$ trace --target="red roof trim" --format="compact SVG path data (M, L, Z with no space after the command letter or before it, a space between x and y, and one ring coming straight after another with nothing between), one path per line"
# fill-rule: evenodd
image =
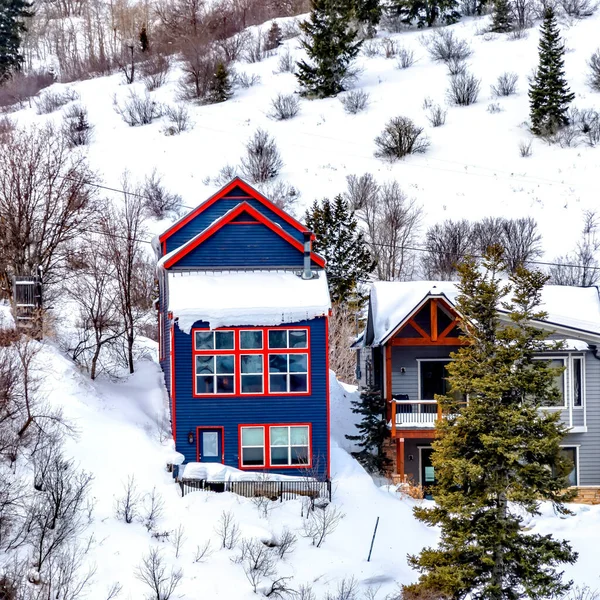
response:
M246 212L297 249L301 252L304 252L303 244L294 238L280 227L267 218L261 213L246 202L242 202L236 207L228 212L215 222L203 232L186 244L167 261L165 262L164 267L168 269L175 264L190 252L242 213ZM324 269L325 263L323 258L311 252L311 257L314 262Z
M217 201L225 196L237 186L248 194L249 199L254 199L259 201L285 221L299 231L304 232L309 231L306 227L278 207L272 202L240 178L236 177L228 184L173 225L165 232L159 236L160 242L163 242L191 221ZM244 197L235 197L239 199Z

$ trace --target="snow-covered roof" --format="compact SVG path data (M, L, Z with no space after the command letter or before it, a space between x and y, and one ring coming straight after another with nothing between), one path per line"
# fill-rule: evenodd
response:
M455 282L433 281L418 281L414 282L376 282L371 287L371 313L373 332L373 345L377 345L384 341L428 296L443 296L451 305L455 305L458 290ZM597 287L584 288L567 286L546 285L542 291L542 303L539 309L548 313L546 320L549 326L574 330L600 337L600 297Z
M311 319L326 315L331 307L327 279L324 272L318 272L312 280L304 280L295 273L280 271L231 271L227 272L168 272L169 300L169 309L178 320L180 329L188 333L197 320L208 322L211 328L250 325L262 326L277 325Z

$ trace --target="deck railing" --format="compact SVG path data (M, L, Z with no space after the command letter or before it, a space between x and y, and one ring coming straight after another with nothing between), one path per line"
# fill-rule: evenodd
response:
M442 418L442 414L441 405L435 400L409 400L402 399L391 401L392 415L391 421L392 427L392 434L394 437L396 429L423 428L434 428L436 421ZM459 403L462 407L465 403Z

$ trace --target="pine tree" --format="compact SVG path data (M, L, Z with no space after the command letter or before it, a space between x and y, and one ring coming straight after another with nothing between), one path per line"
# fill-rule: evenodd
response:
M208 96L209 102L216 103L223 102L229 99L233 95L229 69L227 67L223 62L218 62L215 72L209 91Z
M391 463L383 450L384 441L389 437L389 432L385 418L386 405L381 390L372 387L362 390L359 401L352 401L352 413L363 415L360 423L355 424L360 434L344 436L349 440L356 441L361 449L350 454L357 459L366 470L373 473L385 473Z
M449 24L456 23L460 18L457 0L391 0L390 6L390 10L395 14L401 18L403 22L410 25L416 22L418 28L431 27L440 23Z
M374 37L376 33L376 28L380 21L382 14L381 0L353 0L353 10L356 21L366 27L367 35L370 37Z
M544 135L554 133L563 126L568 124L568 119L566 113L568 106L575 97L570 91L564 75L564 58L565 48L557 26L555 14L553 8L546 8L539 45L539 66L529 90L530 106L530 113L532 125L531 130L538 135Z
M23 20L33 16L32 8L32 4L26 0L0 0L0 83L7 79L12 71L19 70L23 61L23 57L20 52L22 34L27 31Z
M149 40L146 27L147 26L143 25L139 35L140 48L141 52L146 53L149 49Z
M438 484L434 487L435 508L415 508L415 514L420 521L441 527L441 537L438 549L426 548L417 556L410 557L410 564L421 573L419 581L406 590L413 594L431 593L456 600L467 597L496 600L513 600L561 597L571 585L561 580L560 564L575 562L577 555L566 542L554 540L552 536L524 531L524 517L539 514L539 501L548 499L559 514L569 514L563 503L571 497L566 476L572 466L561 454L560 443L568 429L560 421L560 412L540 410L542 406L556 405L561 398L553 380L563 371L544 360L534 360L535 355L560 348L560 344L549 344L548 333L530 324L547 316L539 310L541 289L548 278L540 272L519 268L506 284L502 282L501 250L493 246L486 254L481 269L473 260L461 265L457 309L462 316L462 328L469 343L453 354L454 359L448 366L449 382L454 394L460 393L469 398L466 406L457 404L456 397L439 397L445 417L438 424L432 459ZM500 324L498 310L501 305L506 310L509 323Z
M351 0L311 0L312 9L309 20L301 23L300 27L304 34L302 45L309 57L310 64L303 60L299 62L296 76L301 86L302 95L321 98L334 96L345 89L344 84L351 72L351 64L359 51L361 43L357 38L357 31L350 26L352 15Z
M492 13L491 32L504 33L511 31L513 27L513 19L509 0L495 0Z
M281 29L275 20L268 32L265 48L268 51L274 50L281 45L283 37Z
M315 234L314 251L322 255L327 260L327 272L331 298L334 303L340 302L355 305L361 301L359 286L375 268L375 264L361 232L358 227L358 221L350 210L346 201L339 195L332 201L326 198L320 203L315 201L305 216L305 224Z

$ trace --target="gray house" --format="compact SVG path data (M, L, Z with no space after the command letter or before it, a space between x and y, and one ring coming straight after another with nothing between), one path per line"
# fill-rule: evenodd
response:
M387 449L393 461L393 476L396 481L410 481L427 486L435 482L435 473L431 461L431 442L434 436L436 421L442 416L434 395L447 393L446 366L450 360L450 354L461 345L455 306L457 290L453 282L377 282L372 285L366 330L354 345L357 352L357 373L360 387L375 385L381 389L387 402L387 420L392 434ZM559 352L548 352L543 356L566 368L555 383L562 394L561 402L545 409L560 412L562 420L570 428L562 446L575 465L570 477L571 484L578 487L580 499L591 502L600 500L600 321L600 297L598 287L580 288L562 286L546 286L542 293L543 304L541 308L548 313L547 320L536 322L539 327L551 332L552 338L564 340L564 349Z

